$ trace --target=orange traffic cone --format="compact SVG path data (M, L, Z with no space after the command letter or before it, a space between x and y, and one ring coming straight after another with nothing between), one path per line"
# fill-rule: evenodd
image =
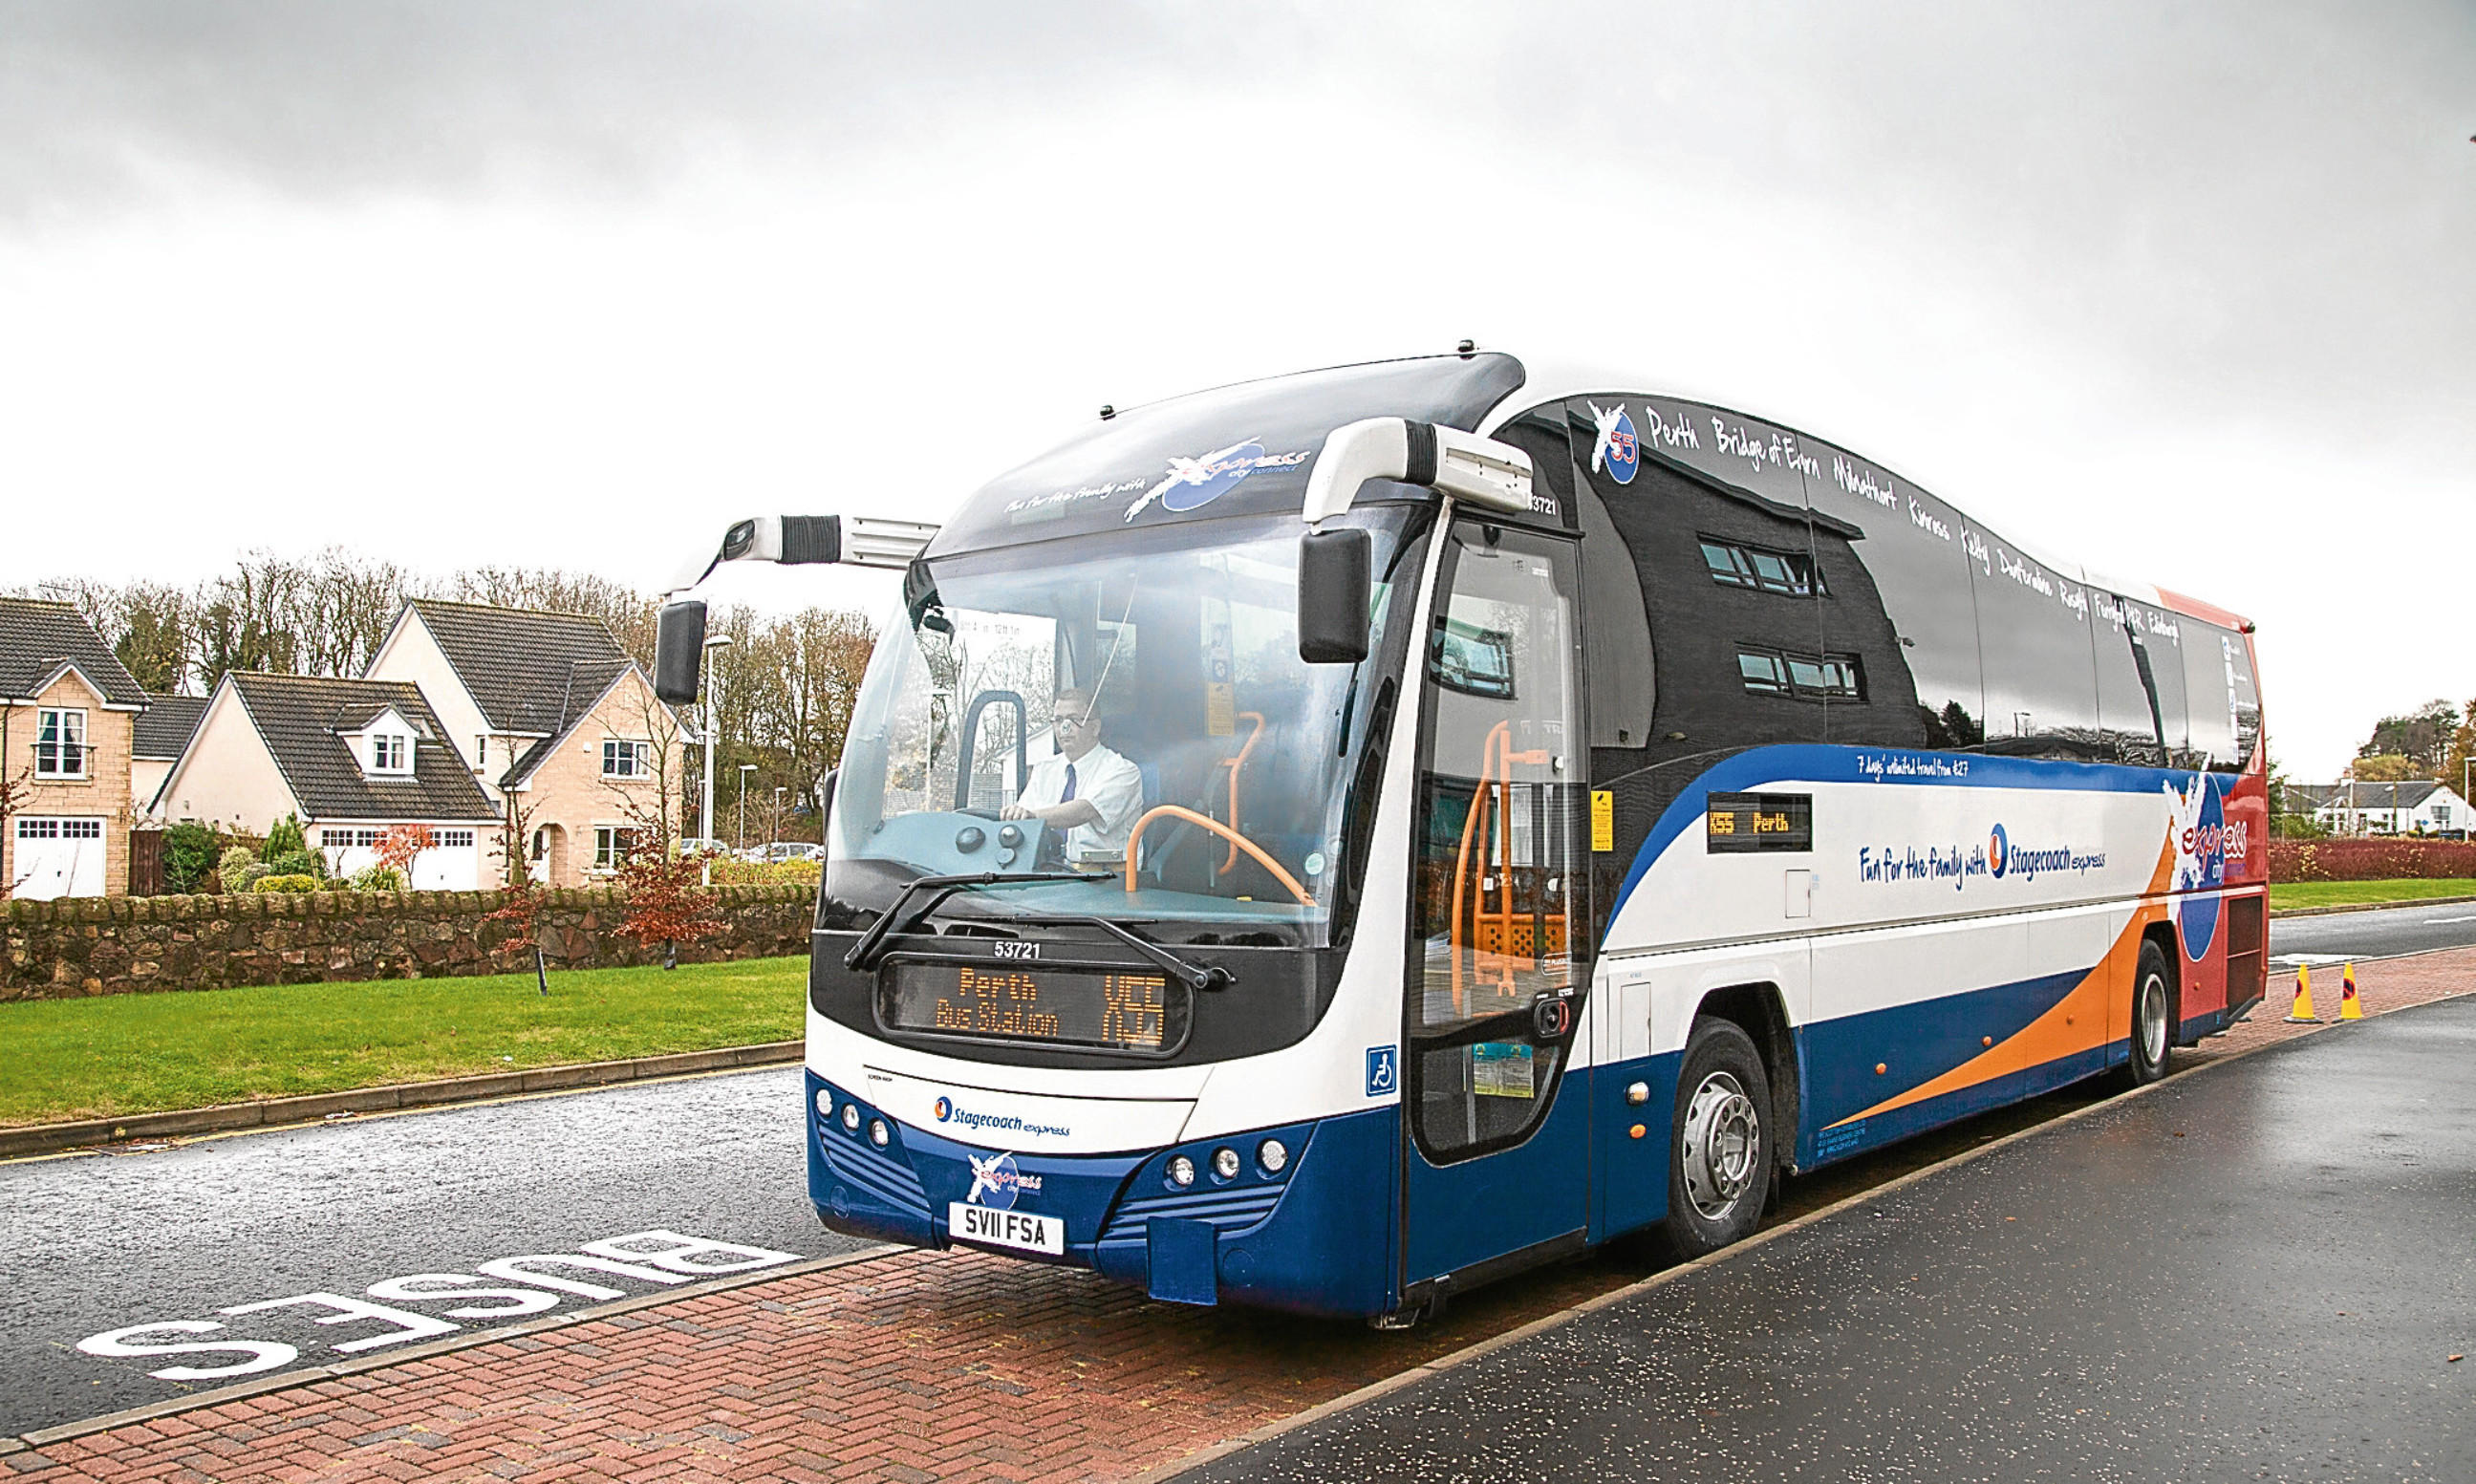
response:
M2314 1010L2309 980L2309 964L2299 964L2297 970L2297 982L2290 1012L2286 1021L2292 1024L2320 1024Z
M2363 1013L2352 971L2352 963L2348 963L2343 971L2341 1009L2339 1018L2342 1021L2362 1020Z

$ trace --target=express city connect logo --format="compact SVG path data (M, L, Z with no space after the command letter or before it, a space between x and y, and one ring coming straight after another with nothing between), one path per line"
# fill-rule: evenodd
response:
M1595 404L1587 404L1594 418L1597 433L1591 466L1594 473L1603 470L1619 484L1629 484L1639 471L1639 441L1635 427L1622 403L1604 411Z
M2007 833L2003 826L1998 823L1993 827L1988 843L1988 860L1991 873L1994 878L2001 878L2005 874L2008 866L2010 853Z
M1011 1153L1002 1152L984 1158L975 1155L965 1155L973 1172L973 1181L965 1202L996 1210L1008 1210L1014 1206L1019 1195L1039 1193L1042 1185L1041 1176L1021 1173Z
M2220 779L2207 773L2195 773L2190 789L2180 789L2170 778L2162 784L2169 805L2170 843L2175 860L2171 889L2184 894L2175 909L2185 952L2191 961L2201 961L2214 942L2221 905L2215 889L2223 884L2230 840L2224 815Z
M1216 500L1258 468L1292 468L1310 458L1306 451L1269 456L1260 442L1250 438L1195 458L1171 457L1167 476L1152 485L1126 510L1125 521L1129 522L1156 502L1170 511L1182 512L1196 509Z

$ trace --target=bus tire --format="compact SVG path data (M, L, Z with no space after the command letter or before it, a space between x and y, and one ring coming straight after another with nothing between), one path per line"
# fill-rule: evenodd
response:
M2138 955L2129 1026L2130 1042L2127 1076L2132 1086L2142 1086L2162 1079L2169 1071L2176 1029L2176 996L2166 958L2155 940L2144 940Z
M1735 1023L1709 1018L1696 1023L1680 1070L1671 1141L1669 1212L1661 1227L1662 1244L1679 1260L1691 1260L1739 1241L1758 1227L1775 1177L1768 1075L1753 1041Z

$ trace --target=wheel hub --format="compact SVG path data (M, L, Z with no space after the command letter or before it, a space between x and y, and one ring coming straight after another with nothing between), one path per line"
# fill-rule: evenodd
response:
M1752 1183L1762 1155L1760 1125L1755 1105L1734 1075L1721 1071L1711 1073L1696 1089L1686 1110L1682 1141L1682 1164L1687 1194L1705 1220L1720 1220Z
M2167 996L2163 977L2153 974L2142 979L2139 1001L2138 1028L2145 1065L2157 1067L2163 1064L2166 1049L2167 1027Z

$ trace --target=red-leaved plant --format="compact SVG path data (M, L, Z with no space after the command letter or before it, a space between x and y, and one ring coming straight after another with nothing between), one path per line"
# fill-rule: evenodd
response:
M627 914L617 930L648 949L657 942L666 946L664 968L676 967L678 944L692 943L720 932L724 926L715 911L715 897L701 885L702 860L696 856L669 856L667 853L649 850L631 854L614 873L627 901Z
M2311 881L2350 881L2414 878L2476 878L2476 843L2395 837L2310 841L2269 840L2270 880L2278 883Z

